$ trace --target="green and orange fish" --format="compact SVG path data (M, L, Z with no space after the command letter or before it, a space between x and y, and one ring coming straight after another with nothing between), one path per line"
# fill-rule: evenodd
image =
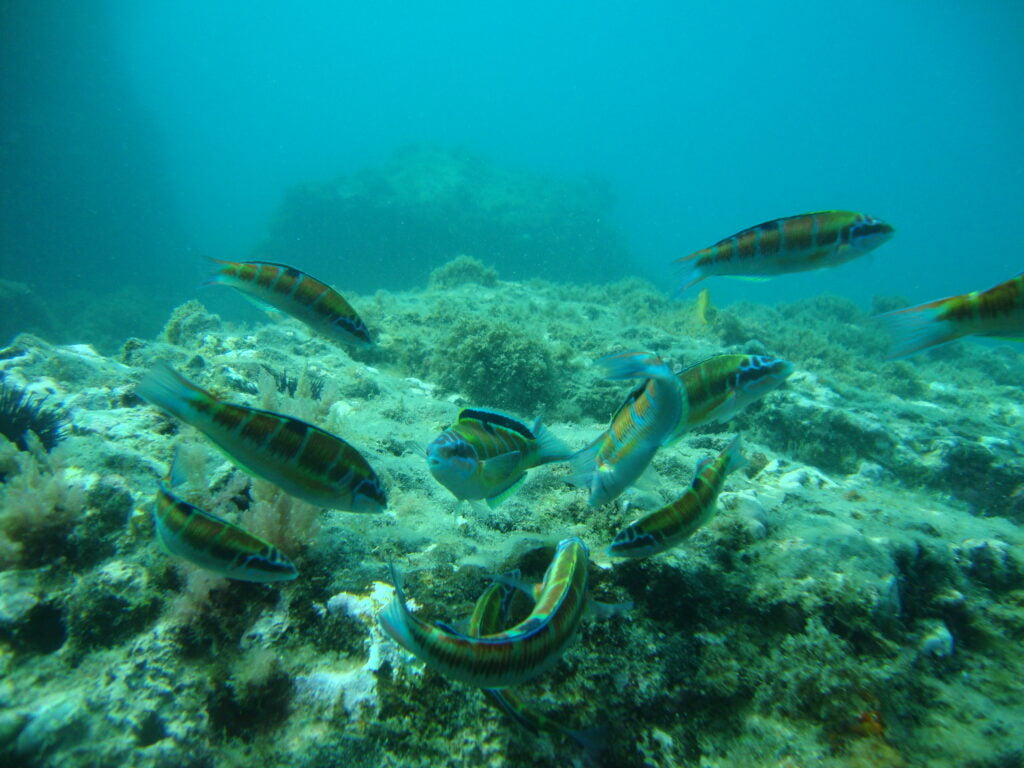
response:
M414 616L408 609L400 582L392 566L392 578L396 591L395 598L379 616L381 627L390 638L441 674L466 684L482 688L499 689L521 684L543 673L556 663L574 641L588 605L589 553L584 541L574 536L561 541L545 574L532 611L521 621L508 629L477 637L461 633L444 625L431 625Z
M460 411L456 423L439 435L427 446L426 455L429 469L434 478L460 499L476 500L483 499L493 508L514 493L525 480L527 470L552 462L567 460L573 452L563 442L554 436L537 420L531 428L511 417L499 412L476 408Z
M671 437L671 441L677 440L689 430L713 422L725 423L749 405L769 392L781 386L794 370L793 364L783 359L764 355L725 354L713 356L678 373L688 404L687 420L679 425Z
M715 458L708 457L698 463L695 476L691 486L675 501L633 522L617 534L608 549L608 555L629 558L644 557L660 553L676 546L712 519L717 507L717 500L727 476L747 463L740 450L740 443L738 435L721 454Z
M767 277L840 265L877 248L892 237L894 229L891 225L862 213L830 210L775 219L741 231L693 254L676 260L677 264L692 268L694 277L681 288L680 292L709 277L719 276L742 277Z
M687 423L689 404L681 381L657 355L639 352L630 352L604 357L595 362L605 368L609 379L644 378L644 382L629 395L613 416L609 428L591 443L569 458L573 471L567 482L589 490L588 504L593 507L605 504L615 499L640 477L650 463L658 448L671 440L679 428Z
M220 267L207 284L231 286L258 303L296 318L314 330L337 342L365 347L373 344L368 328L356 311L339 293L328 285L291 266L262 261L234 262L213 259Z
M141 398L175 416L204 434L241 468L278 486L286 492L317 506L354 512L380 512L386 507L386 496L380 479L360 453L341 438L304 421L280 414L222 401L185 378L164 363L159 363L139 384L136 391Z
M1019 341L1024 340L1024 272L990 289L945 298L877 316L886 324L892 336L892 346L887 359L896 359L967 336L1001 337Z
M296 579L297 570L294 564L275 547L244 529L185 501L172 492L171 488L184 481L176 454L168 474L159 484L153 511L156 535L163 548L170 554L187 560L201 567L231 579L255 582L275 582Z
M575 741L593 757L598 754L602 745L599 732L595 729L580 730L568 728L556 719L544 714L528 704L509 688L501 689L486 688L481 690L489 703L522 728L535 736L541 733L561 734ZM477 601L469 621L467 634L472 637L479 637L498 633L505 629L511 600L517 588L506 583L496 581L489 586ZM518 581L518 571L511 576Z

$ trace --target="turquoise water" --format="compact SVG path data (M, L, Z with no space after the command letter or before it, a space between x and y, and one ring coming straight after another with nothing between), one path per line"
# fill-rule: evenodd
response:
M1024 204L1021 84L1024 80L1024 6L1007 3L518 3L514 4L7 2L0 9L0 765L22 768L128 765L143 768L604 765L637 768L1015 768L1024 764L1024 451L1024 349L1007 339L966 339L893 363L876 312L998 284L1021 272L1015 228ZM574 593L592 596L570 641L532 678L453 670L404 639L392 582L402 573L412 615L462 631L496 573L539 583L558 552L574 552ZM893 240L846 265L754 282L714 277L678 297L677 259L764 220L824 209L863 211L895 226ZM269 316L230 287L206 285L214 258L275 260L313 274L343 293L375 344L356 344L315 310L310 279L268 298L285 312ZM457 422L499 461L491 475L458 479L466 464L426 459ZM163 364L229 403L217 423L246 425L224 437L176 402L188 389ZM657 528L663 509L714 483L719 499L668 533ZM288 561L287 580L265 584L231 558L239 553ZM550 620L510 587L501 622ZM610 424L643 424L641 448L606 437ZM548 453L511 461L508 450L547 434ZM635 534L647 548L628 561L607 551ZM498 712L481 684L515 683ZM331 484L311 490L309 472L331 465ZM158 488L175 514L153 523ZM355 503L361 482L374 489L373 504ZM594 490L607 469L615 488Z

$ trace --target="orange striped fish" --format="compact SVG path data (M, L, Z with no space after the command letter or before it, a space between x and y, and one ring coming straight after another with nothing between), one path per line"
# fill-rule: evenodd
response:
M160 363L143 378L135 391L140 397L199 430L241 468L278 486L288 493L318 506L355 512L381 512L386 504L386 496L379 478L359 452L339 437L298 419L241 405L223 402L179 374L166 364Z
M350 304L333 288L307 274L287 265L261 261L235 262L212 259L221 266L207 284L233 287L257 302L294 317L325 336L337 342L352 344L362 347L371 346L373 342L366 325Z
M175 495L170 489L183 481L176 453L169 474L159 483L154 510L154 520L156 535L163 548L170 554L183 558L203 568L232 579L264 583L296 579L297 570L294 564L275 547L244 529L187 502Z
M887 313L877 316L885 323L893 338L892 346L887 359L898 359L928 348L946 343L965 336L974 335L1024 340L1024 272L990 289L945 298L908 308Z
M833 210L798 215L769 221L744 230L675 262L693 269L694 277L681 288L680 292L708 277L719 276L746 277L769 277L781 274L838 266L880 246L892 237L894 229L891 225L867 215L854 212Z
M633 522L617 534L608 549L608 555L631 558L643 557L663 552L677 545L694 533L714 516L718 498L728 474L743 466L747 463L740 450L740 440L738 435L717 458L709 457L699 462L692 485L675 501Z
M498 689L520 684L544 672L558 661L575 639L588 605L589 551L581 539L574 536L560 542L546 573L533 610L525 619L509 629L492 634L476 637L457 632L448 627L429 624L413 615L409 610L397 575L392 567L392 578L396 591L395 598L379 616L381 627L390 638L437 671L453 679L476 687Z

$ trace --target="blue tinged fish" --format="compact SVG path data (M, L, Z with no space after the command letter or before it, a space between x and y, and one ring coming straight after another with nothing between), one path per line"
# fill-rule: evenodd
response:
M537 420L531 429L514 418L495 411L475 408L461 410L455 423L428 444L426 455L429 469L434 478L461 500L485 500L492 509L514 493L525 479L528 470L548 463L567 460L572 452L567 445L553 435Z
M614 380L644 377L645 381L631 393L613 416L609 428L589 445L572 456L570 460L573 472L568 481L589 491L588 505L595 507L611 502L640 477L660 446L671 440L678 429L688 421L689 404L681 381L657 355L639 352L629 352L603 358L595 362L607 370L607 377Z

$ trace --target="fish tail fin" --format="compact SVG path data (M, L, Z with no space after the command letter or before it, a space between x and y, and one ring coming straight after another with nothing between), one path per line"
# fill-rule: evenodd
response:
M565 479L569 484L590 491L596 467L596 460L600 445L601 438L599 437L591 443L570 456L568 460L570 462L571 472Z
M208 263L213 270L202 284L202 286L221 285L227 285L229 284L224 275L224 268L237 265L237 262L217 258L209 256L203 256L204 260Z
M564 441L557 437L537 419L533 426L532 431L537 442L538 456L537 465L568 460L574 452Z
M389 568L390 578L395 591L393 598L385 608L378 616L379 623L383 631L393 640L404 648L411 651L413 645L413 641L409 626L409 610L406 604L402 583L402 578L393 562L389 562Z
M938 319L949 299L945 298L923 304L882 314L876 317L884 323L892 338L891 347L886 359L891 360L902 358L925 349L952 341L963 335L953 323Z
M675 381L676 377L671 370L657 355L650 353L633 351L610 355L597 359L595 363L605 369L605 378L612 380L643 378L668 379Z
M674 264L678 265L678 270L681 280L690 279L673 291L672 298L678 298L688 289L710 276L697 263L698 257L703 256L704 251L699 251L687 256L674 260Z
M737 435L730 443L725 450L725 454L727 458L725 469L726 476L727 475L745 466L749 463L747 459L742 452L742 444L740 435Z
M170 413L188 423L194 420L194 402L201 401L211 402L216 400L211 394L194 384L165 363L160 361L146 374L136 388L136 394L144 400Z
M180 459L180 447L176 446L173 455L167 476L165 477L164 482L169 488L173 488L185 483L187 479L183 465Z

